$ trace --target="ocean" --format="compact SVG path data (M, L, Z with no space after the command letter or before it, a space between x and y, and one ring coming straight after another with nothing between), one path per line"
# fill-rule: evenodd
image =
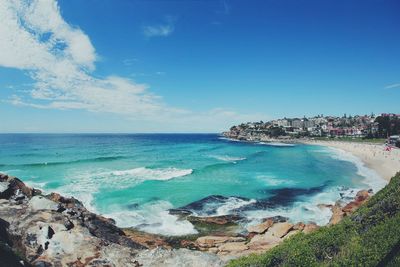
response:
M328 223L331 213L328 209L320 209L317 204L332 204L340 198L351 198L358 190L373 188L376 192L386 184L375 172L367 168L356 158L343 152L325 147L299 144L294 145L239 142L223 138L216 134L0 134L0 172L16 176L29 185L47 192L57 192L67 196L73 196L82 201L89 210L113 218L119 227L135 227L146 232L168 235L183 235L197 232L192 224L169 213L169 209L185 207L191 210L196 216L210 216L236 214L244 216L249 224L256 223L266 217L279 215L288 217L292 221L315 222L321 225Z

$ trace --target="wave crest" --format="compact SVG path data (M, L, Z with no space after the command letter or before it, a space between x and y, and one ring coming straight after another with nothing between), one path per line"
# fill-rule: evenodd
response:
M140 167L134 169L119 171L113 171L109 174L116 176L131 176L144 180L169 180L174 178L186 176L192 174L193 170L191 169L179 169L171 167L172 168L156 169L151 169L144 167Z
M244 157L237 157L225 155L210 155L209 157L219 160L227 162L231 162L236 163L238 161L246 160L246 158Z

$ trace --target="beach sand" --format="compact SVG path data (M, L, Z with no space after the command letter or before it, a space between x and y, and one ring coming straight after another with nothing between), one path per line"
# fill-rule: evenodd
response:
M360 143L356 142L330 141L318 141L310 140L302 143L314 145L318 145L331 147L342 150L348 152L361 159L367 167L374 170L383 178L388 181L398 172L400 171L400 149L395 148L390 151L385 151L385 145L381 144Z

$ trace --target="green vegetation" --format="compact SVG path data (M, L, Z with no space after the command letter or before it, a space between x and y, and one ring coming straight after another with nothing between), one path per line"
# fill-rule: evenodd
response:
M301 233L296 235L262 255L253 255L237 259L230 262L228 266L232 267L241 266L400 266L400 173L398 173L385 188L380 191L365 204L354 213L335 226L323 227L313 233L306 235Z

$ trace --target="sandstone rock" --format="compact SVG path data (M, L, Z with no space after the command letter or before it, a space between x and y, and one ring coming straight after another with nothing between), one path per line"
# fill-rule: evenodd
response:
M317 224L313 223L308 223L310 224L306 224L303 230L303 233L307 234L315 231L319 229L320 228Z
M358 192L357 193L355 199L355 200L360 202L363 201L367 200L370 196L370 194L368 190L362 190Z
M329 225L334 225L338 223L342 220L345 215L346 214L342 211L342 207L338 204L335 204L332 208L332 216L329 222Z
M252 247L261 245L274 244L279 243L283 240L282 239L278 237L273 235L271 232L267 231L266 233L259 235L254 236L251 240L250 239L249 246Z
M352 201L343 207L342 211L347 215L352 213L356 210L365 202L369 199L369 191L367 190L362 190L358 192L357 192L356 196L354 199L354 201Z
M213 247L208 250L208 251L212 253L217 254L219 251L219 249L215 247Z
M296 223L293 227L293 230L303 230L305 226L306 225L302 222L300 222Z
M281 238L286 235L289 231L290 230L291 230L293 226L294 225L287 222L282 222L284 223L277 223L273 225L269 228L267 232L271 233L274 236Z
M192 251L185 249L170 250L160 249L156 249L154 250L146 250L139 253L135 258L138 262L144 266L159 267L177 266L204 267L216 267L223 266L227 263L222 262L217 255L210 253L205 253L198 251ZM134 265L116 265L119 266L136 266Z
M274 223L272 219L269 219L264 222L260 224L247 227L247 231L250 233L256 233L261 234L268 230L273 224Z
M271 220L275 223L279 223L286 222L290 219L289 218L281 216L275 216L267 218L266 217L263 221Z
M202 236L204 237L200 237L196 240L196 244L200 247L207 248L218 246L229 241L230 242L241 242L246 240L245 238L241 237L218 236L217 236Z
M199 237L196 241L197 245L200 247L213 247L217 245L217 244L221 244L226 242L228 241L230 237L226 236L202 236L204 237Z
M223 244L217 248L220 250L218 251L223 252L238 252L246 250L250 249L249 248L245 243L246 242L231 242Z
M236 215L224 215L222 216L200 217L190 216L186 218L186 219L192 223L199 222L211 224L224 225L235 223L243 219L243 217Z
M283 239L287 239L300 232L302 231L300 230L295 230L291 231L284 236Z

